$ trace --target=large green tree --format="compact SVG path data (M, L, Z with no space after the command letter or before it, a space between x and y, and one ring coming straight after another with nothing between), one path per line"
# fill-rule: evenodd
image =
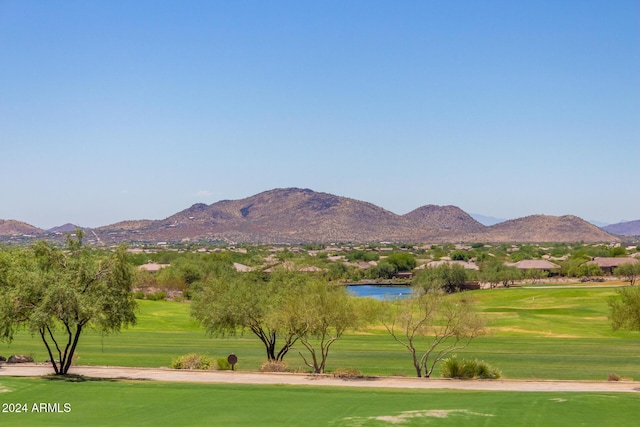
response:
M31 333L40 337L45 346L55 373L63 375L68 373L82 333L86 328L94 328L102 333L118 332L123 327L135 324L135 301L131 292L132 274L123 245L111 253L100 253L82 245L82 231L78 229L73 237L69 236L66 250L62 250L44 242L39 242L28 248L17 249L2 253L0 264L0 339L11 341L19 328L27 328Z
M517 268L513 266L508 266L498 260L484 265L480 274L481 279L486 282L490 283L491 288L495 288L500 283L502 283L504 287L507 287L515 281L523 278L522 272Z
M265 348L267 359L281 361L298 339L298 327L295 322L289 321L283 317L289 295L297 289L296 275L276 268L267 278L260 273L240 273L230 272L210 278L195 295L192 304L192 316L199 320L209 335L234 335L247 329L259 338Z
M415 276L413 281L413 285L427 290L436 287L440 288L448 292L454 292L460 289L465 283L467 279L467 273L463 266L456 264L451 264L445 263L434 267L428 267L423 270L418 271Z
M411 271L417 266L417 262L414 255L404 252L396 252L389 255L385 260L395 266L397 271Z

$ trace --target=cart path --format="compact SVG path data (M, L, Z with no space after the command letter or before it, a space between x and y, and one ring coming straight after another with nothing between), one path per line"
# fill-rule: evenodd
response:
M376 377L346 380L327 375L319 375L288 373L268 373L237 371L212 371L178 370L163 368L139 368L104 366L73 366L69 373L96 378L100 378L178 382L232 384L289 385L393 388L418 389L443 389L501 391L535 391L572 392L640 392L640 381L578 381L544 380L469 380L429 379L410 377ZM53 373L51 365L29 364L20 365L3 365L0 369L0 376L26 376L30 377L47 375Z

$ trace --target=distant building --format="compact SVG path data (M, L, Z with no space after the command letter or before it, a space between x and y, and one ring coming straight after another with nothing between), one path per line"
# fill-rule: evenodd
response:
M554 275L560 273L561 266L544 259L532 259L528 260L522 260L516 263L505 263L505 265L515 267L523 271L528 271L535 270L539 271L546 272L550 275Z
M637 258L629 257L597 257L590 261L586 263L589 265L596 265L606 274L613 274L613 270L621 265L631 263L635 263L640 262Z

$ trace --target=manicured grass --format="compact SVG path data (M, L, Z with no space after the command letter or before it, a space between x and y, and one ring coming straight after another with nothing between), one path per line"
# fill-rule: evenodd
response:
M591 338L634 337L633 333L621 331L613 332L607 318L609 311L607 300L616 294L616 288L583 288L551 289L538 288L534 289L498 289L472 292L486 317L493 334L499 336L526 336L570 338Z
M640 396L634 393L479 392L471 391L436 390L362 389L337 387L222 385L124 381L103 381L67 382L58 380L0 377L0 403L27 403L28 413L0 413L0 424L15 426L88 426L154 426L159 425L290 426L381 426L385 425L474 426L600 426L614 425L618 427L636 426ZM45 413L31 412L34 403L58 403L62 409L67 402L70 413Z
M457 352L460 357L481 359L501 370L505 378L572 379L606 380L609 373L640 380L640 332L613 332L607 319L608 310L607 299L616 292L610 288L565 289L497 289L471 292L488 323L490 334L475 340L465 350ZM184 354L195 352L217 358L233 353L239 357L238 370L258 370L265 357L263 346L252 334L228 338L209 338L204 331L189 315L190 304L161 301L139 301L138 325L111 336L104 336L88 331L81 339L76 363L86 365L112 365L146 367L170 366L172 359ZM328 370L353 367L368 375L414 375L409 353L391 339L380 324L367 330L347 334L332 347L327 366ZM40 340L24 332L19 334L13 344L0 343L0 355L33 354L37 361L43 361L48 357ZM285 360L291 369L306 370L297 351L291 351ZM440 376L437 367L434 375Z

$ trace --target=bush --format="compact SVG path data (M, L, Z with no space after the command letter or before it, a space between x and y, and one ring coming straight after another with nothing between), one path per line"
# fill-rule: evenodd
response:
M205 370L209 370L213 369L213 360L209 357L200 355L196 353L191 353L186 355L180 356L172 361L171 367L174 369L190 369Z
M477 361L477 365L475 375L476 378L483 379L497 379L501 377L501 372L496 369L491 367L490 365L483 361Z
M620 377L616 374L614 373L610 373L608 376L608 381L620 381Z
M167 295L166 294L166 293L162 291L159 291L151 294L147 294L146 297L147 300L155 301L162 300L166 300Z
M217 358L215 364L217 370L230 370L232 369L231 365L228 361L227 358Z
M135 299L143 300L145 297L145 296L144 292L140 291L135 291L137 292L133 292L133 295Z
M267 360L262 364L260 368L260 372L286 372L288 367L288 365L281 361L269 360Z
M463 360L458 360L456 356L454 356L444 360L441 369L441 373L444 378L467 379L495 379L500 378L501 375L500 371L492 367L484 361L461 359Z
M462 362L457 359L458 358L454 356L443 360L443 363L441 367L441 373L443 377L448 378L462 378L462 368L461 366Z
M467 360L463 359L460 364L460 378L468 379L472 379L476 377L476 373L478 369L478 362L474 360Z

